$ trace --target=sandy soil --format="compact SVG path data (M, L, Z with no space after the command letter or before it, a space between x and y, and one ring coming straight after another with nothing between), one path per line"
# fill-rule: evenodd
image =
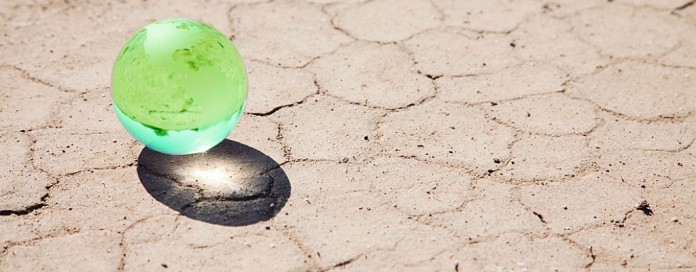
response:
M363 271L470 271L474 270L533 271L696 270L696 46L696 7L693 0L459 0L133 1L4 1L0 1L0 146L4 152L0 167L0 271L151 271L234 270L299 271L340 270ZM126 39L147 23L172 16L205 20L230 35L248 64L250 87L248 112L226 142L202 156L169 157L145 149L123 130L112 110L109 83L112 63Z

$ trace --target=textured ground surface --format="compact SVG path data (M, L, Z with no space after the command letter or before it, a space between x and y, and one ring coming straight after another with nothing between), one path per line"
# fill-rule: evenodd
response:
M286 271L321 270L467 271L472 270L590 271L696 270L696 67L696 5L687 0L455 0L139 1L0 1L0 147L4 150L0 167L0 271L43 270L130 271L253 270ZM123 130L112 111L109 86L111 66L124 41L148 22L166 17L187 17L207 21L231 36L248 64L250 88L249 112L229 138L248 147L231 142L214 157L162 158L146 151ZM222 180L235 185L201 187L196 181ZM633 207L645 199L651 210Z

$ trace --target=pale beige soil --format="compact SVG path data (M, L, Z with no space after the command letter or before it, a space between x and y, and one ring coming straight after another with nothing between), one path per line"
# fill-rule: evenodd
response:
M0 271L307 271L478 271L696 271L696 6L690 0L371 0L51 1L4 0L0 2L0 188ZM169 157L145 149L123 130L110 106L110 68L127 38L149 22L173 16L204 20L230 35L247 62L250 86L248 112L224 144L201 156ZM651 209L637 210L634 206L645 200Z

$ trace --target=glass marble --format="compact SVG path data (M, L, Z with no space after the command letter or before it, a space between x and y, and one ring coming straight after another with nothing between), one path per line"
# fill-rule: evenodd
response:
M197 153L206 151L224 140L236 125L243 114L247 97L247 73L241 56L228 38L213 27L201 22L185 19L169 19L151 23L139 31L125 44L115 63L112 76L112 95L115 111L122 124L131 135L149 148L165 154L178 155Z

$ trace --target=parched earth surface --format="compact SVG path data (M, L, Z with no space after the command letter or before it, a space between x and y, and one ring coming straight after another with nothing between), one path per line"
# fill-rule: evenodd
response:
M3 152L0 168L0 271L155 271L159 270L266 271L461 271L484 270L521 271L695 271L696 265L696 7L693 0L473 0L119 1L9 1L0 1L0 146ZM247 62L250 88L247 114L223 145L199 156L171 157L151 152L127 135L113 112L109 86L112 65L121 46L138 29L156 19L183 17L206 21L230 36Z

